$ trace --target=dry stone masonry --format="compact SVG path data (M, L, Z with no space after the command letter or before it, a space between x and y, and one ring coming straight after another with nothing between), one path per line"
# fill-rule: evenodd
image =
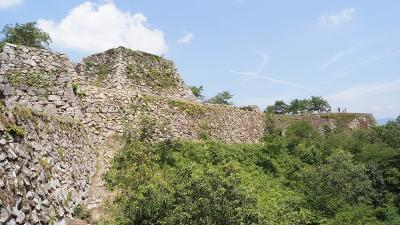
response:
M102 144L107 137L127 131L134 131L146 126L154 130L153 140L172 138L194 139L209 138L231 143L256 143L265 135L269 128L274 127L284 131L293 120L307 120L320 130L341 128L352 129L369 126L374 123L373 116L366 114L335 114L291 116L284 115L266 116L255 106L236 107L199 103L193 94L181 78L173 62L157 56L120 47L87 57L80 63L74 64L65 55L42 49L6 44L0 54L0 224L47 224L62 222L64 218L70 217L74 207L87 198L90 179L95 172L95 155L92 144Z
M116 133L122 133L127 126L133 128L138 125L132 122L134 119L132 109L136 96L145 95L153 95L162 96L170 98L185 99L195 101L196 98L180 77L174 64L170 61L160 57L146 53L132 50L123 47L119 47L105 52L93 55L86 58L76 66L77 75L73 77L80 100L81 107L84 117L83 121L94 135L93 139L100 141L106 137Z
M46 115L20 106L0 112L0 224L53 224L63 220L64 216L72 214L73 210L88 194L89 178L95 173L94 155L91 149L86 129L77 121L63 117Z
M134 115L137 120L133 123L142 124L141 120L144 118L156 124L157 130L156 139L169 138L178 138L191 139L210 138L231 143L254 143L259 141L264 135L264 115L257 109L240 109L236 107L210 104L201 104L196 102L179 99L166 98L155 96L138 96L132 105Z
M189 100L197 100L182 80L173 62L158 56L142 52L131 50L123 47L119 47L108 51L90 56L84 59L82 63L77 65L78 77L76 77L78 84L86 86L96 86L108 90L117 91L122 90L127 91L161 95L165 97L188 99Z
M343 130L352 130L362 128L367 128L376 123L372 115L365 113L331 113L329 114L314 114L292 115L268 115L265 117L266 121L266 125L267 129L278 129L284 133L290 124L297 121L305 121L311 124L318 130L322 133L328 133L333 131L339 128Z
M77 99L73 91L71 78L75 72L74 65L65 55L56 53L46 50L13 45L9 44L4 46L3 50L0 54L0 88L3 99L6 106L13 106L17 103L40 111L44 111L48 114L53 115L58 114L81 118L82 114L78 105Z

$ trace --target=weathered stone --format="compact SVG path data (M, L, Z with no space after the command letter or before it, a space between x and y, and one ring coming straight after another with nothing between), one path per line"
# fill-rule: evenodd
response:
M55 101L56 108L57 107L65 106L65 102L63 101Z
M11 212L5 208L1 206L0 207L0 223L4 223L5 222L10 218L11 214Z
M7 151L7 154L8 158L12 159L16 159L17 157L17 156L11 148L10 147Z
M32 67L35 67L37 65L35 61L31 59L27 59L29 60L25 60L24 63Z
M57 95L49 95L48 98L49 101L60 101L61 99L61 97Z
M46 198L43 202L42 200L42 205L46 207L49 207L50 205L50 203Z
M8 96L12 94L12 89L10 85L8 84L4 84L3 86L2 84L3 95Z
M0 162L5 160L7 158L7 154L4 152L0 152ZM5 145L5 143L1 144L4 145ZM4 140L6 139L2 139L0 140Z
M46 106L50 103L55 103L61 110L58 111L50 110L51 116L55 113L61 115L65 112L61 108L66 105L78 105L77 100L72 89L72 81L71 77L75 76L74 63L64 56L44 49L39 49L9 44L6 44L1 55L1 69L0 89L6 97L4 100L7 106L14 105L18 103L23 103L27 105L32 104L37 110L44 111ZM19 79L18 83L10 83L4 79L6 74L22 74L22 76L27 76L31 74L35 75L35 80L27 81L23 79Z
M57 114L57 109L55 105L53 104L49 104L45 106L44 111L47 115L52 116Z
M15 219L12 219L5 224L7 225L16 225L17 223Z
M69 198L66 190L76 190L77 194L74 197L76 202L86 196L87 185L81 185L82 183L86 184L95 169L94 165L93 154L90 150L89 139L85 130L80 124L73 121L69 122L53 117L32 114L32 116L26 119L23 124L18 125L26 131L25 138L26 143L20 139L15 139L11 136L9 142L4 143L6 151L0 151L2 158L9 157L10 161L6 159L0 162L0 187L2 192L2 196L16 200L8 206L15 208L10 212L6 210L1 205L0 218L6 220L10 223L27 224L34 224L36 223L47 224L49 219L48 215L55 215L61 218L72 213L76 204L67 204L64 206L65 199ZM10 185L25 188L17 191L11 191ZM4 171L8 171L6 177L9 182L3 182L3 177ZM38 129L36 128L42 126L43 123L47 124L45 129ZM10 123L15 124L14 117L10 117ZM65 160L58 155L68 158L72 158L75 160ZM71 181L75 179L81 180L78 184ZM57 149L53 146L63 146L63 148ZM9 115L13 112L5 112ZM26 154L29 150L32 154ZM68 167L68 172L64 169ZM12 212L13 217L9 216ZM67 127L64 125L70 123ZM86 190L80 190L81 187Z
M32 108L34 111L38 111L39 112L44 110L44 109L41 104L35 103Z
M7 61L8 59L8 55L4 52L0 52L0 61Z
M16 216L16 223L20 224L24 222L25 218L25 214L22 211L18 210L15 206L12 211L12 215Z
M39 223L40 221L36 210L33 210L30 215L30 220L32 223L33 224Z

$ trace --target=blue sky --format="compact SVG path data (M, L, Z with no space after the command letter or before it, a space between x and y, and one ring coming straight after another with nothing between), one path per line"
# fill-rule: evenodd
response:
M340 107L352 112L372 112L377 118L394 117L400 114L400 29L400 1L334 1L306 0L302 1L232 0L195 0L189 1L167 0L126 1L30 0L0 0L0 26L17 22L38 21L39 26L50 33L53 39L52 48L65 53L76 60L95 52L122 45L132 48L163 55L170 59L174 60L185 81L191 85L203 85L206 97L227 89L234 95L234 102L238 105L256 104L263 108L274 101L282 99L288 101L294 98L304 98L314 95L322 96L328 99L335 109Z

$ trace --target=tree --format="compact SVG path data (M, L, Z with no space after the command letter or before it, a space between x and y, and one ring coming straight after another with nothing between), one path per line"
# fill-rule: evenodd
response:
M3 28L2 33L4 37L0 42L0 47L2 47L5 43L9 43L39 48L47 48L51 41L49 34L40 29L36 27L36 22L29 22L24 24L7 25Z
M374 208L365 204L358 204L360 205L352 206L346 205L346 207L338 212L333 219L327 222L327 225L335 225L339 224L344 225L365 224L369 224L380 225L386 224L378 219L376 216L377 213L375 212Z
M209 150L202 147L181 142L146 143L130 140L114 158L112 168L107 172L106 179L110 188L119 190L115 201L117 212L108 224L150 224L154 225L163 224L191 224L195 225L230 224L263 224L263 217L258 213L256 196L251 193L241 184L242 180L239 167L234 163L217 163L213 165L207 162L201 163L190 163L195 161L193 154L188 154L185 160L172 152L190 151L205 157L204 150ZM169 159L165 161L161 158L167 152ZM216 153L223 150L214 145ZM179 163L173 162L179 159Z
M270 105L266 108L265 112L269 113L273 113L282 114L287 113L289 106L282 100L278 100L280 101L275 101L274 105Z
M190 86L190 88L192 92L195 96L197 99L201 100L205 99L204 98L203 94L202 96L203 86L198 86L200 87L194 86Z
M228 105L232 105L234 104L230 101L229 100L233 98L233 95L229 93L231 92L226 91L222 91L224 92L218 93L218 94L207 101L209 103L215 104Z
M287 128L286 135L288 142L288 146L290 149L294 149L296 145L303 141L315 139L319 134L315 127L308 122L299 120L301 121L298 121L294 122Z
M383 138L388 145L394 147L392 148L396 148L400 149L400 116L398 116L396 120L388 122L385 127L386 129L386 131L383 137Z
M289 105L282 101L283 100L277 101L273 104L275 105L269 105L265 110L266 113L275 113L279 114L286 113L294 113L292 114L304 113L314 111L318 111L318 113L323 112L329 111L330 107L329 103L321 97L317 96L312 96L311 99L293 99L290 103Z
M334 153L327 158L325 163L315 167L311 166L306 166L299 172L301 183L300 187L305 189L303 189L309 205L312 209L323 211L329 215L334 215L342 207L346 205L351 205L360 203L371 204L379 194L373 188L371 180L369 179L365 165L361 164L354 164L351 154L340 149L337 149Z
M310 101L307 99L299 100L301 99L295 99L290 102L289 111L295 114L300 113L304 111L309 111L310 107Z
M322 98L323 97L312 96L310 102L311 110L314 111L318 111L318 113L329 110L330 106L327 101Z

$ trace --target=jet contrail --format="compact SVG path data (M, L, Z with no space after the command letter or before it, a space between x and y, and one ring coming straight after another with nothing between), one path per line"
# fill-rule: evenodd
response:
M231 72L235 74L254 78L259 79L261 79L284 85L305 90L313 92L321 92L318 90L314 89L301 85L293 83L278 79L261 75L257 73L248 72L244 72L232 70Z

